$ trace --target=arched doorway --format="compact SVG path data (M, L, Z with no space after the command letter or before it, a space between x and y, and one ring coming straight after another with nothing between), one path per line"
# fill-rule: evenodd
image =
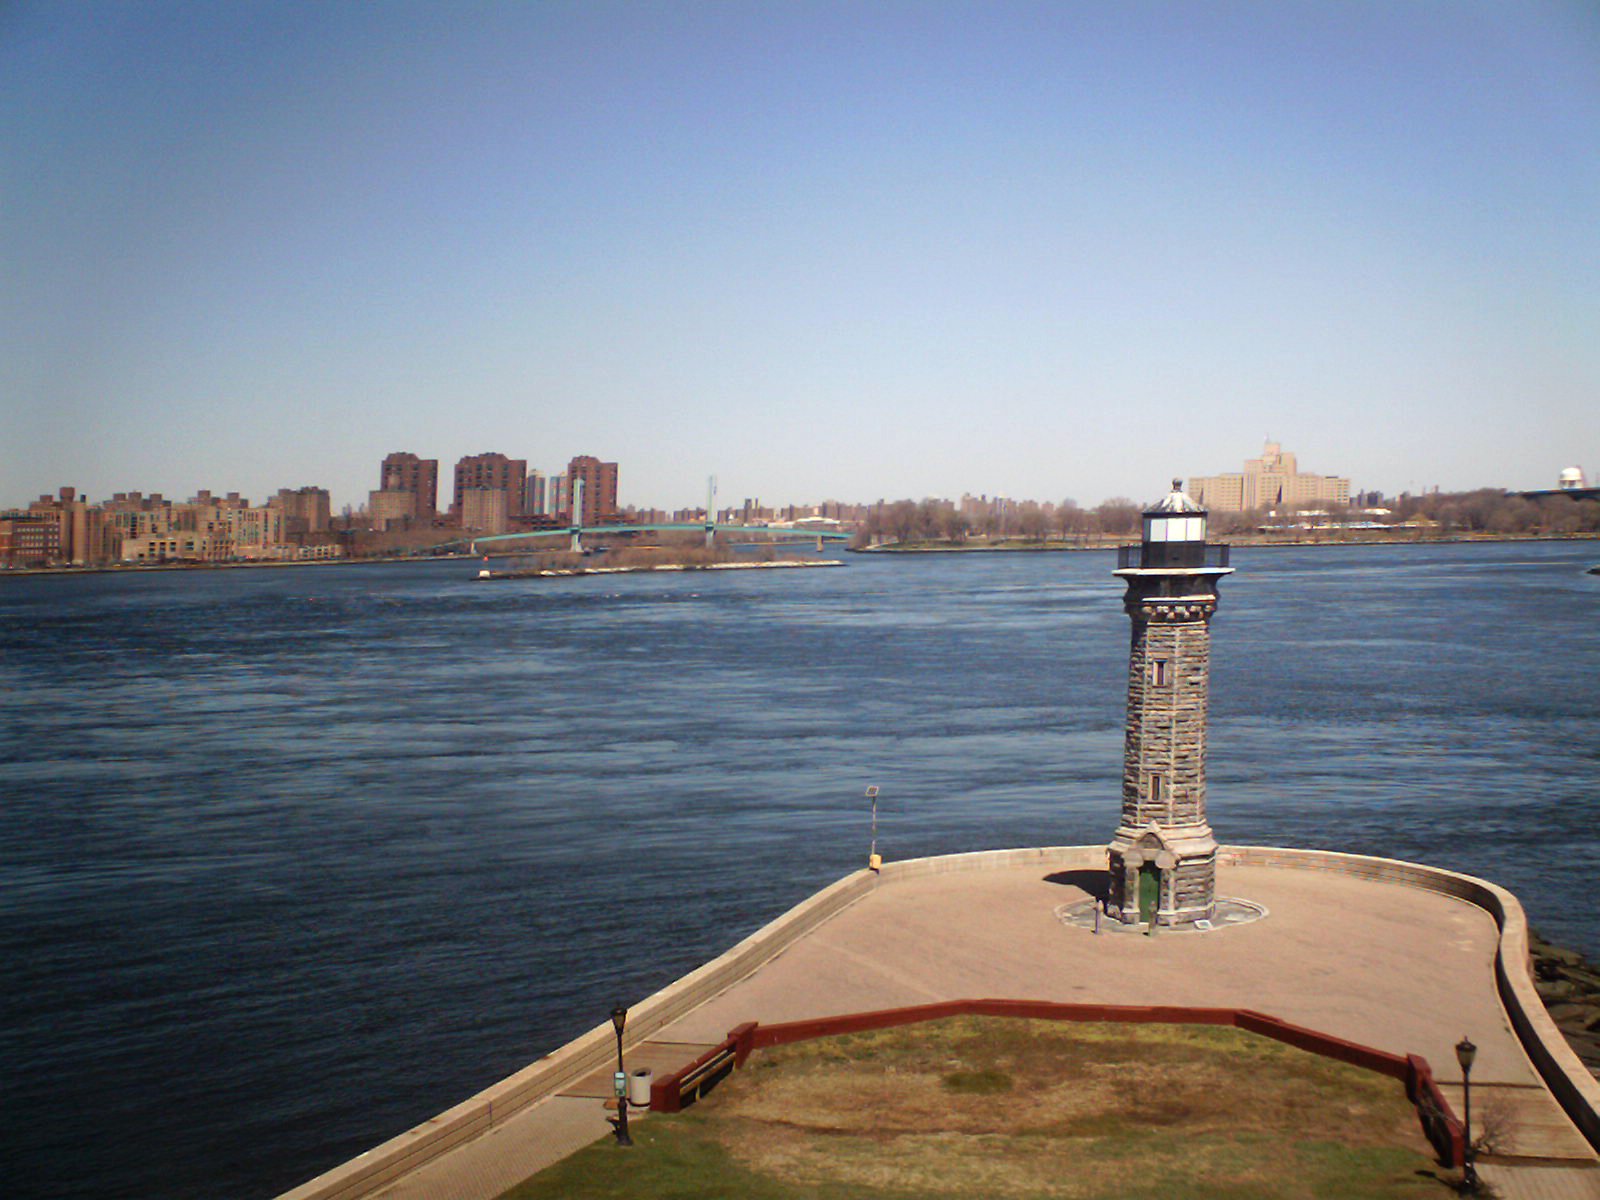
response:
M1161 886L1161 870L1155 863L1147 861L1139 867L1138 890L1138 909L1140 922L1150 922L1159 910Z

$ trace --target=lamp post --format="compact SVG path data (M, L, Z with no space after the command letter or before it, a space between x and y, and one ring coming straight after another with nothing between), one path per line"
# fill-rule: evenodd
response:
M1465 1036L1454 1048L1463 1076L1464 1110L1463 1168L1462 1191L1474 1195L1479 1191L1475 1165L1475 1155L1472 1142L1470 1072L1478 1048Z
M616 1088L618 1107L618 1117L616 1125L616 1145L625 1147L633 1145L628 1130L628 1109L627 1078L623 1062L622 1040L627 1014L626 1008L618 1003L611 1012L611 1018L616 1033L617 1045L617 1057Z
M871 811L871 843L869 853L869 870L878 871L881 865L881 859L876 850L877 818L877 799L879 792L878 786L872 785L866 789L866 796L869 800Z

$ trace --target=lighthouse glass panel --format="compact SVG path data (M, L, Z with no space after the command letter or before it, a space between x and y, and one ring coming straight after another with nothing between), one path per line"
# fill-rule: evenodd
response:
M1203 541L1206 535L1204 516L1189 516L1167 517L1146 516L1144 524L1144 541L1152 543L1190 541Z

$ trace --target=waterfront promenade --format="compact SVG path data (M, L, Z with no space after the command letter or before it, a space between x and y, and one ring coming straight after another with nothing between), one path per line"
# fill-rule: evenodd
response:
M747 957L731 983L682 981L635 1009L680 1011L629 1046L629 1066L666 1070L684 1064L744 1021L776 1022L951 999L984 997L1088 1003L1246 1007L1388 1052L1423 1054L1460 1112L1460 1076L1452 1046L1465 1034L1480 1047L1473 1080L1475 1116L1493 1112L1509 1133L1509 1151L1483 1163L1481 1172L1503 1197L1542 1200L1600 1199L1600 1156L1559 1104L1516 1030L1495 972L1503 948L1512 974L1519 968L1521 914L1515 907L1504 934L1485 904L1434 890L1442 886L1470 895L1482 888L1473 880L1381 860L1323 855L1332 868L1285 851L1229 852L1219 873L1219 895L1247 899L1267 908L1265 920L1209 932L1096 933L1062 923L1056 910L1086 896L1096 847L1002 853L889 865L882 877L856 876L834 887L839 902L812 916L790 914L741 944ZM398 1199L490 1197L608 1131L602 1107L612 1064L597 1060L543 1099L372 1194ZM807 926L791 941L780 930L791 919ZM1587 1076L1589 1104L1600 1098L1600 1086ZM312 1184L291 1195L330 1195ZM777 952L761 957L763 936Z

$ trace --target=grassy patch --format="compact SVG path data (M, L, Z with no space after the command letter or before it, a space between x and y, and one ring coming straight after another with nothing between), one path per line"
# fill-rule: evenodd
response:
M1008 1073L992 1069L975 1071L957 1071L942 1076L941 1083L948 1090L965 1094L988 1095L1012 1091L1013 1079Z
M508 1194L516 1199L738 1196L764 1200L900 1200L912 1197L1058 1197L1064 1200L1343 1197L1352 1200L1448 1196L1398 1082L1232 1029L1174 1026L1132 1026L960 1018L811 1042L760 1053L705 1100L683 1114L638 1122L633 1151L595 1144Z

